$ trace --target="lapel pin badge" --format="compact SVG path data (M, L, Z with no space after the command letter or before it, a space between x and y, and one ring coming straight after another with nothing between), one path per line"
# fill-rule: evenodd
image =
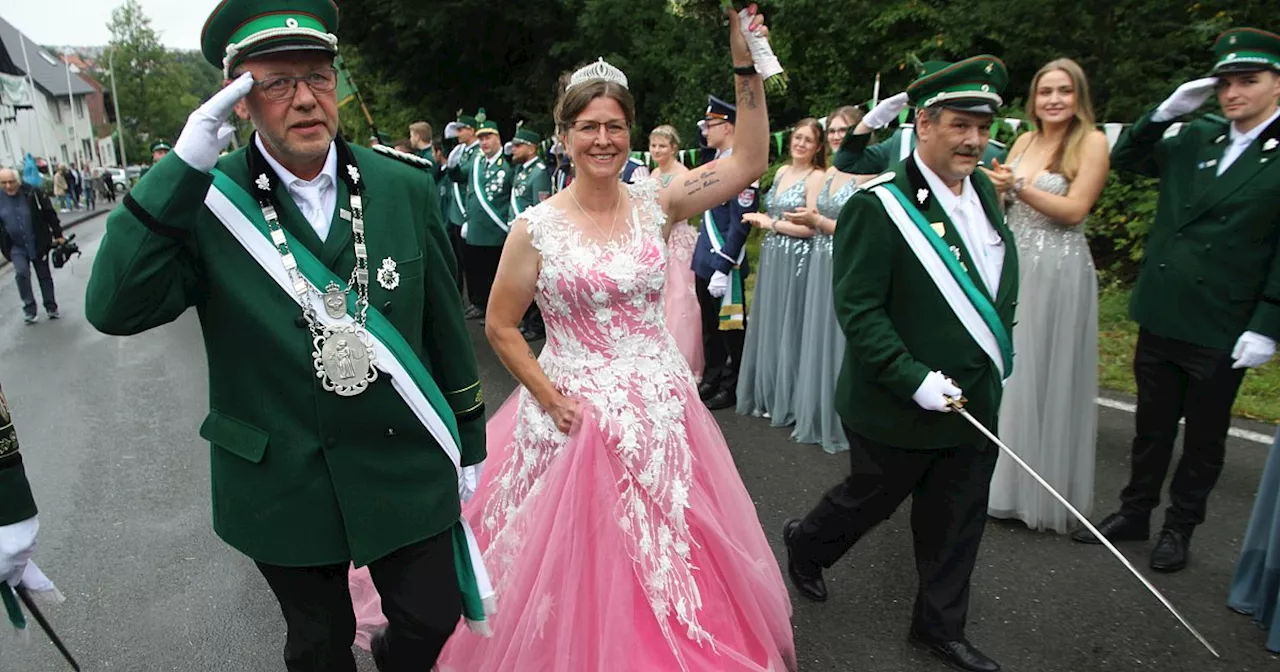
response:
M382 288L389 291L395 290L399 286L400 280L400 275L396 269L397 265L394 260L389 257L382 260L381 266L377 272L377 281Z
M917 191L916 197L919 203L922 204L927 200L929 196L929 190L922 188Z

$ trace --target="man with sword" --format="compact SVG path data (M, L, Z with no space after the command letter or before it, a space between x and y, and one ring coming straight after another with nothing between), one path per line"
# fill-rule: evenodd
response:
M945 67L914 81L907 91L917 111L918 148L854 195L840 215L835 242L835 297L837 317L849 342L836 391L836 404L850 439L851 475L830 490L805 518L788 520L784 529L790 579L804 596L821 602L828 598L822 574L869 531L892 514L908 495L913 495L912 524L920 582L909 639L957 668L977 672L996 672L1002 668L964 638L970 582L985 524L988 488L999 448L952 410L949 401L966 393L969 413L988 426L995 426L1004 379L1012 372L1011 333L1018 279L1016 251L991 180L977 170L1008 77L1005 65L993 56L978 56Z

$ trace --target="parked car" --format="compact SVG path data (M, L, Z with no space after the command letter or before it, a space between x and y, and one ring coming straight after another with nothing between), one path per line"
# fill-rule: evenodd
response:
M110 174L113 182L115 191L119 194L123 194L127 192L130 186L126 178L126 169L115 167L109 167L104 170Z

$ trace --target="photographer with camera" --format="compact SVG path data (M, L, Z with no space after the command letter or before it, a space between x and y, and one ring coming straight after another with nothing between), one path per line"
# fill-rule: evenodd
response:
M24 185L18 172L11 168L0 169L0 253L14 265L17 284L24 309L24 322L29 325L37 322L37 306L31 283L31 268L34 267L39 283L44 306L50 320L59 319L48 255L55 244L61 245L65 242L57 212L47 195L28 185Z

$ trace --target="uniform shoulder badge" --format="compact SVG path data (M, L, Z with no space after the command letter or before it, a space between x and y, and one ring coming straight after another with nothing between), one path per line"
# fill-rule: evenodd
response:
M737 200L738 205L743 208L749 208L755 206L756 196L756 190L753 188L749 188L744 190L738 195Z
M891 171L887 171L863 183L857 187L857 190L869 190L874 187L890 182L896 178L896 174Z
M433 164L427 159L403 152L386 145L374 145L372 148L375 152L423 170L430 168Z

